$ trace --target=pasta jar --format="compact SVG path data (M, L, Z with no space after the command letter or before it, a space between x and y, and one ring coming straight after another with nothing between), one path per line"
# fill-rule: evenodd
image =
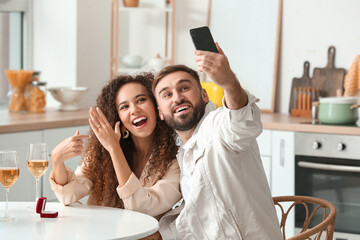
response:
M35 113L41 113L45 112L46 100L46 82L33 81L30 85L30 96L29 111Z

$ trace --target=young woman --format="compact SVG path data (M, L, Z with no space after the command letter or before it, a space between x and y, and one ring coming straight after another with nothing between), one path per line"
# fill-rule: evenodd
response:
M180 171L176 158L177 148L174 136L174 131L159 119L156 102L151 90L153 75L147 72L134 77L127 75L119 76L102 89L101 93L97 99L97 106L89 111L90 117L89 121L91 129L89 135L82 135L78 132L73 136L66 139L54 148L51 154L53 166L53 170L50 179L51 186L58 199L65 205L73 203L90 193L87 204L100 205L123 208L137 211L158 217L167 211L182 197L179 189ZM70 158L82 154L83 144L88 137L88 142L82 158L82 165L77 168L75 172L65 166L64 161Z

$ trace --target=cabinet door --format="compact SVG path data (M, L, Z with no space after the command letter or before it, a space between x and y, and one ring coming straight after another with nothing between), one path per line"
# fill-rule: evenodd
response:
M273 131L272 136L272 184L273 188L272 194L275 196L294 195L294 179L295 175L294 168L294 132L278 131Z
M42 141L42 131L27 131L29 132L10 133L4 134L0 134L0 150L17 150L18 154L20 166L20 174L18 179L10 189L9 197L9 201L28 201L35 202L35 179L33 175L29 172L26 165L29 143L40 142ZM0 196L0 201L5 201L5 191L3 187L1 187Z
M44 130L44 142L48 144L49 154L50 154L53 148L65 139L75 134L78 129L81 134L88 134L89 130L89 125L79 126L63 128L48 129ZM52 165L51 156L49 158L49 170L44 174L43 179L43 196L47 197L48 201L58 201L54 193L51 189L49 181L49 177L52 169ZM81 157L79 156L65 161L65 165L70 168L74 170L79 164Z
M272 131L272 181L271 179L272 186L272 196L278 196L295 195L295 187L294 183L295 177L294 166L295 162L294 151L294 132L278 131ZM294 234L295 221L294 216L295 211L291 211L288 217L287 221L286 236L293 236ZM279 210L277 207L278 216L279 220L282 217ZM290 204L284 204L285 208L290 206Z

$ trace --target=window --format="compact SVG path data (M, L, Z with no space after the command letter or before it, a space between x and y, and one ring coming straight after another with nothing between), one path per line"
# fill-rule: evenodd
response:
M9 69L29 69L31 66L31 55L29 51L31 48L31 41L30 10L31 0L0 0L0 107L7 107L8 101L8 96L11 92L11 88L5 75L4 70Z

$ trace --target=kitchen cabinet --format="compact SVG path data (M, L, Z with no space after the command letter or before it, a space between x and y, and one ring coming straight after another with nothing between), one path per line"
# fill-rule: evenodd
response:
M273 196L293 195L295 194L294 183L295 173L294 166L295 162L294 149L294 132L282 131L272 131L272 177L271 175L272 183L272 192Z
M40 142L44 142L48 144L49 156L52 149L59 143L66 138L75 134L76 130L80 130L80 134L87 134L89 130L89 125L84 126L78 126L61 128L47 129L42 130L0 134L0 150L16 150L18 153L20 165L20 174L18 179L10 189L9 201L35 201L35 179L28 170L26 166L28 147L29 143ZM52 168L51 157L49 157L49 167L45 174L41 177L40 183L41 195L47 197L49 201L56 201L55 195L51 189L48 179ZM74 170L78 165L81 157L77 157L66 161L66 165ZM0 191L0 201L5 201L5 190Z
M111 77L118 76L118 73L133 73L152 69L143 68L146 64L146 60L154 58L158 54L167 60L169 64L174 64L174 47L175 25L175 0L166 1L164 0L155 1L151 0L141 0L138 7L123 7L122 1L116 0L112 0L111 27ZM139 66L125 66L121 60L124 56L140 56L141 60L137 58L136 62L144 60ZM131 61L135 61L133 57Z
M272 186L272 196L280 196L295 195L295 165L294 142L294 132L282 131L272 131L272 168L271 170L272 174L271 178ZM291 211L288 216L286 232L286 236L293 236L295 227L295 212ZM281 219L281 213L279 208L276 208L278 217L278 219ZM283 206L287 209L292 203L284 203Z
M42 142L42 131L27 131L29 132L15 133L10 133L0 134L0 150L14 150L18 152L20 173L19 177L10 189L9 197L9 201L35 201L35 179L33 175L29 172L26 165L29 143L38 142ZM5 190L1 184L0 191L0 201L5 201Z
M294 181L295 177L295 171L294 136L294 132L286 131L264 130L262 134L257 139L259 146L260 153L265 172L271 189L272 196L278 196L295 195L295 185ZM286 232L286 236L293 236L294 234L295 221L294 216L294 210L288 216ZM278 219L281 220L281 214L277 208ZM284 207L289 207L290 204L283 203Z

